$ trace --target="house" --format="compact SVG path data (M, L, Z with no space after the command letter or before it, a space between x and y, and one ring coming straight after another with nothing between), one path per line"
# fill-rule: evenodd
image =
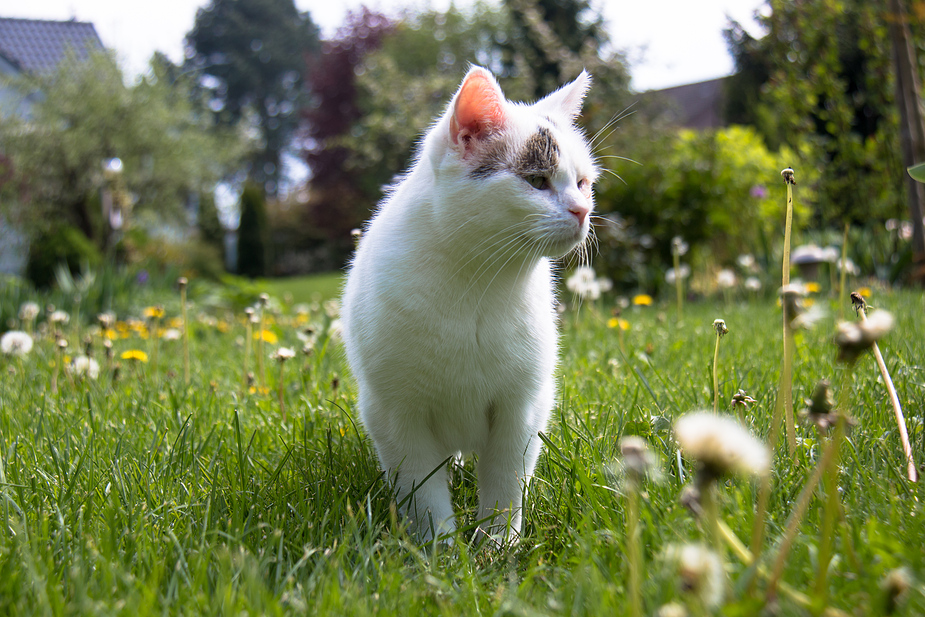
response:
M5 18L0 17L0 115L14 114L29 120L33 103L42 93L24 95L9 83L9 79L24 75L41 75L55 71L62 62L85 60L92 51L103 50L103 45L92 23L79 22L75 20L57 21ZM28 252L28 240L13 221L7 221L0 214L0 273L22 275L25 270Z
M728 78L724 77L710 80L647 92L643 96L654 108L659 109L659 115L670 124L685 128L698 129L720 128L727 124L724 117L725 93Z

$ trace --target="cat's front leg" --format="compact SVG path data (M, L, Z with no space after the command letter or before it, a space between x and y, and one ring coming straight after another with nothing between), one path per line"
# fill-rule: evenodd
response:
M480 526L480 537L487 535L497 539L502 544L517 542L523 530L523 502L541 450L541 442L537 431L544 429L548 412L542 409L526 414L521 410L504 413L502 409L496 409L491 412L492 418L488 441L478 454L478 475L480 506L479 519L491 517L489 521Z
M445 464L447 458L424 442L397 444L382 440L375 440L380 462L396 491L396 498L401 507L401 512L410 524L409 528L420 540L425 542L453 532L456 528Z

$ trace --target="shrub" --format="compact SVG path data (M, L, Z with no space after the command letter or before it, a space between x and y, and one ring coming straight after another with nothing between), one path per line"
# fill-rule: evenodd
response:
M268 258L268 224L264 194L260 186L249 181L244 187L241 198L241 215L238 233L238 262L237 267L238 273L251 278L265 276L267 272Z
M72 274L76 274L83 267L88 266L95 269L102 261L101 255L95 245L76 227L64 225L48 229L39 233L33 240L30 247L26 271L26 277L38 288L48 288L55 280L55 267L60 263L65 263Z

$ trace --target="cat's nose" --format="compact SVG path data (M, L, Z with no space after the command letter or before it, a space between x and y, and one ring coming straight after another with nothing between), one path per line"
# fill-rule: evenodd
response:
M580 226L584 224L585 219L590 212L590 208L587 206L576 202L572 202L567 210L574 215L575 215L578 220Z

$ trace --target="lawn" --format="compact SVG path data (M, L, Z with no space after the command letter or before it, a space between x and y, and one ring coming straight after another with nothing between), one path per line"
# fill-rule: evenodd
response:
M814 428L798 423L795 452L782 439L773 457L766 543L757 570L726 535L718 540L725 573L713 578L677 558L689 543L718 546L711 526L697 520L678 498L697 470L675 441L672 423L686 412L713 408L714 319L723 317L730 331L720 342L717 369L721 413L740 416L754 436L768 439L781 365L781 314L772 298L689 303L680 321L672 304L630 307L613 321L610 304L597 302L564 311L559 399L526 507L526 533L518 545L505 549L470 545L466 528L451 545L421 546L404 533L368 439L356 420L354 387L336 336L336 306L318 302L299 315L281 297L299 287L289 282L256 325L248 325L243 315L190 308L190 381L185 382L182 328L176 291L164 291L165 316L121 315L107 331L72 320L60 327L66 349L46 329L24 357L0 356L0 516L0 614L109 615L321 614L572 615L630 614L632 537L625 532L638 512L642 614L652 615L669 602L685 605L689 614L756 615L767 602L767 581L792 512L826 445ZM896 615L925 614L925 519L922 483L910 484L887 392L871 355L861 357L852 373L836 362L832 340L838 308L831 299L816 295L828 315L796 337L793 398L799 410L819 379L828 378L855 422L840 449L836 494L827 478L816 489L785 562L780 591L770 602L783 614L876 614L886 611L885 580L909 583L895 602ZM922 411L925 401L925 319L921 292L874 290L869 302L894 314L896 327L880 344L903 405L917 463L925 460ZM728 476L715 490L719 520L746 545L750 545L760 481ZM620 439L641 435L661 464L635 491L621 467ZM463 522L471 523L477 504L473 463L452 470L454 497ZM101 367L96 380L62 368L88 348ZM739 388L756 400L746 410L729 405ZM281 362L270 355L282 346L295 348L296 357ZM824 578L819 573L820 552L833 554ZM825 536L826 512L835 512L831 535ZM837 495L835 511L823 507L829 493Z

